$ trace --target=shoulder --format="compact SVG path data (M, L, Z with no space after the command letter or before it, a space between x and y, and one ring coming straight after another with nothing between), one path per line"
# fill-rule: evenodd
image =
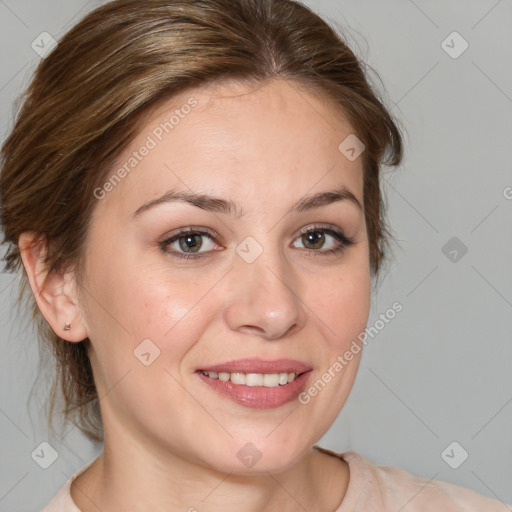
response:
M71 476L63 486L59 490L47 506L43 510L42 512L81 512L74 502L70 491L72 482L90 466L91 466L96 459L95 459L88 463Z
M410 512L437 512L441 511L460 512L511 512L512 508L500 502L463 487L439 480L418 477L400 468L376 465L370 462L360 455L354 452L347 452L339 454L328 450L327 451L345 460L349 466L350 475L348 488L342 504L336 512L363 511L367 512L381 510L406 510Z
M60 489L47 506L43 510L42 512L81 512L76 506L73 501L70 492L70 481L68 480Z

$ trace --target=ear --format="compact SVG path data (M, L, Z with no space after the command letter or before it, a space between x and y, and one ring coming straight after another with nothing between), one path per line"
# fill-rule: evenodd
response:
M32 232L25 232L20 235L18 243L22 259L29 281L30 285L39 309L55 333L60 337L71 342L79 342L88 337L88 333L85 322L82 316L77 297L77 287L74 274L70 272L59 273L53 272L49 275L43 289L43 283L47 273L44 267L44 260L47 250L47 245L45 237ZM63 330L66 324L70 325L69 330Z

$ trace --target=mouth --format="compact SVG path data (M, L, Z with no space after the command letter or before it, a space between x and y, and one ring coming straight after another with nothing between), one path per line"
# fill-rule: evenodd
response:
M293 382L296 378L305 372L297 373L296 372L266 373L218 372L201 370L202 374L212 379L217 379L223 382L229 381L237 385L242 385L252 387L260 386L265 387L275 387L285 385Z
M256 359L246 359L233 361L199 369L195 372L209 388L218 393L245 407L260 409L276 408L294 400L301 393L312 370L307 364L292 360L281 360L267 361Z

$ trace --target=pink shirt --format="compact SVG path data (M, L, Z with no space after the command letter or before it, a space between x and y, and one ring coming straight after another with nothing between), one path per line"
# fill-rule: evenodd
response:
M398 512L512 512L512 507L463 487L437 480L433 480L417 477L399 468L374 465L355 452L338 453L316 446L317 449L342 459L348 463L350 475L347 491L342 503L334 512ZM71 499L70 488L71 482L89 467L93 460L71 477L42 512L81 512Z

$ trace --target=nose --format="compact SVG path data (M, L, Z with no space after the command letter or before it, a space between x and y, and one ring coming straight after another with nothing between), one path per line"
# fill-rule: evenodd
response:
M305 306L300 297L300 279L280 256L276 251L265 250L253 263L248 263L237 255L232 269L228 274L229 279L226 285L226 301L224 309L224 319L231 330L254 335L271 340L279 339L296 332L304 327L307 316Z

